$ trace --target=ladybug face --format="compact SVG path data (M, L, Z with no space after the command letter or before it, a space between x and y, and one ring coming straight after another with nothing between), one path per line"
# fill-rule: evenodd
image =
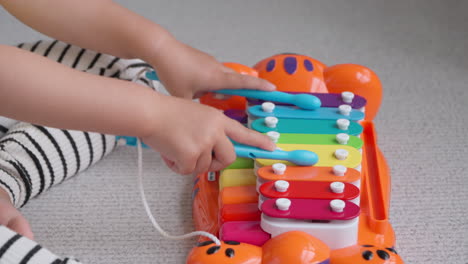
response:
M260 78L266 79L277 86L277 90L289 92L317 92L326 93L327 91L323 77L324 64L310 57L302 55L289 53L287 54L280 54L265 59L256 64L254 67L258 72Z
M331 263L342 264L346 263L369 264L399 264L404 262L394 249L390 247L385 247L370 245L360 245L338 250L332 253L332 259Z
M225 241L221 243L221 246L216 245L213 241L206 241L200 243L192 250L187 259L188 264L260 264L262 256L262 251L260 247L233 241Z

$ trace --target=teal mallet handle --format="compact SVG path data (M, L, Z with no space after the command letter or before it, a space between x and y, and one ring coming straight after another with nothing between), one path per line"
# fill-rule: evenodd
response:
M214 92L229 95L236 95L245 97L250 98L259 99L267 101L278 102L282 103L291 104L303 109L309 110L313 110L318 108L322 105L320 99L313 95L309 94L290 94L282 92L274 91L270 92L266 91L255 90L243 89L221 89Z
M308 94L290 94L282 92L274 91L270 92L257 90L241 89L221 89L214 92L229 95L236 95L240 96L268 101L284 103L294 105L300 108L308 110L313 110L318 108L322 105L320 99L315 96ZM158 74L154 71L146 73L146 78L153 80L159 80Z
M309 151L304 150L286 151L278 150L272 151L262 150L262 149L233 142L235 150L235 152L238 157L253 158L284 160L289 161L295 164L302 166L312 166L318 162L318 157L316 153ZM126 144L130 146L137 146L137 137L121 136L117 136L117 140L122 139L122 138L126 140ZM142 143L143 148L149 148L148 146Z
M149 71L151 72L146 72L146 78L147 78L154 81L159 81L159 78L156 72L154 71Z
M234 146L237 157L253 158L270 159L285 160L301 166L312 166L318 162L318 155L315 153L310 151L304 150L285 151L281 150L269 151L254 147L235 143Z

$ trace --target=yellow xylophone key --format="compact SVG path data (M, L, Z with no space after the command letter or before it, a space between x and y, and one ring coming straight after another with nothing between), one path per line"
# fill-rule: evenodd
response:
M279 144L276 146L285 151L300 150L306 150L315 152L318 155L319 159L315 166L328 167L332 167L336 165L342 165L349 168L354 168L358 167L361 163L362 159L362 155L360 151L352 147L341 145L320 145L298 144ZM269 166L280 162L290 166L295 165L292 163L278 160L256 159L256 167L259 168L265 166Z
M224 170L220 173L219 184L219 190L221 191L224 187L241 186L252 185L256 185L256 177L253 169L227 169L229 170Z

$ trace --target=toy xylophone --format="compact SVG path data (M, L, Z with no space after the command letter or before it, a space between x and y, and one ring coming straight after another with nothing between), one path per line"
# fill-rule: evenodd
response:
M252 68L234 63L224 64L240 73L254 75L268 80L276 85L279 92L267 92L236 90L225 90L205 95L200 102L221 109L230 117L244 123L250 128L268 135L280 148L270 154L234 143L238 159L225 170L197 175L193 191L193 216L196 228L216 235L223 241L220 246L202 237L186 259L188 264L261 264L289 263L293 264L326 263L404 263L395 250L395 235L388 220L390 187L390 176L388 167L377 145L376 131L372 122L380 104L382 91L379 79L371 70L359 65L345 64L329 67L311 57L295 54L281 54L264 59ZM218 94L235 95L227 99Z

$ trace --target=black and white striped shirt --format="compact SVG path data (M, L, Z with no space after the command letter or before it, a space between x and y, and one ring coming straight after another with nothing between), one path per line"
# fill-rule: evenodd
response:
M117 145L116 136L87 132L52 128L21 122L0 116L0 185L9 195L11 200L16 207L22 207L31 199L39 195L53 186L71 177L88 168L112 152ZM75 69L103 76L128 80L132 80L140 70L152 67L140 60L126 60L84 49L54 40L56 41L40 41L33 43L17 45L18 47L44 56ZM0 226L0 264L32 263L36 264L51 263L79 263L72 259L61 259L32 241L15 233L4 226ZM153 87L151 81L142 76L136 81L143 85Z
M5 227L0 225L0 264L79 264L78 260L70 258L60 258L48 250L42 247L38 244L16 233Z

